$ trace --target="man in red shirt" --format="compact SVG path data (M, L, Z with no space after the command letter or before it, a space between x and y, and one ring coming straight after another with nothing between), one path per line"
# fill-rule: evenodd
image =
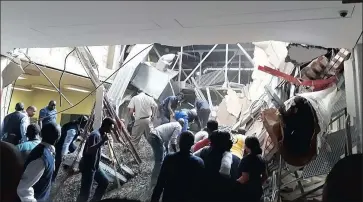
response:
M206 139L203 139L194 144L193 148L192 146L192 151L195 152L204 147L209 145L210 143L210 142L209 138L204 138ZM207 131L209 135L210 137L210 135L214 130L218 130L218 122L214 120L209 120L207 123Z

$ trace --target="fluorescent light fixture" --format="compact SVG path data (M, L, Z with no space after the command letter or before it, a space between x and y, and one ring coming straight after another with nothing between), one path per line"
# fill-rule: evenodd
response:
M18 80L22 80L27 79L25 77L21 76L20 77L19 75Z
M39 85L35 84L37 85L32 85L31 87L35 89L43 90L48 91L55 92L59 92L52 87L51 86Z
M12 88L15 90L24 91L25 91L29 92L34 90L27 88L19 86L16 86Z
M65 89L74 91L86 93L90 93L91 91L88 89L82 87L70 85L64 85L64 87Z

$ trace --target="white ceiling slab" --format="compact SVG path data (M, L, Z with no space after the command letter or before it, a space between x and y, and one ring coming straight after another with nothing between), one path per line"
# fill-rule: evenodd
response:
M126 44L159 43L171 45L230 43L275 40L333 47L339 47L352 48L362 30L362 4L343 4L338 1L281 1L277 2L269 1L179 1L175 2L169 1L152 2L134 1L28 1L1 1L1 54L14 48L49 47L82 46ZM344 19L339 16L339 10L348 10L348 15Z

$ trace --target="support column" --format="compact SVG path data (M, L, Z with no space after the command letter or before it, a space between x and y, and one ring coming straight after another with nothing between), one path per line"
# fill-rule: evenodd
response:
M198 80L199 86L201 84L201 80L202 70L202 60L203 52L199 52L200 60L199 76Z
M208 86L206 89L208 101L209 103L210 109L213 109L212 98L211 100L210 90Z
M108 48L107 57L106 68L111 70L115 67L113 66L114 64L115 55L116 51L115 50L116 46L109 46ZM117 56L116 57L117 59Z
M228 79L228 44L226 44L225 59L225 71L224 69L225 73L224 71L225 75L224 74L225 79L224 83L227 87Z
M180 54L179 63L179 71L178 76L179 88L181 88L181 80L182 66L183 51L183 46L181 46Z
M252 58L251 57L243 47L238 43L237 44L237 45L243 53L251 63L254 67L254 62Z
M103 119L102 115L103 113L103 106L104 92L104 88L105 87L101 86L96 90L95 108L94 112L94 116L93 129L96 129L101 127L102 119Z

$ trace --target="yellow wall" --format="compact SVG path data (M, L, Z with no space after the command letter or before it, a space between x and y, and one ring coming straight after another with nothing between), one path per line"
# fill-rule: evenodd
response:
M56 108L58 112L70 107L70 105L62 98L62 106L60 106L59 99L59 94L56 92L37 90L30 92L21 91L17 90L14 90L9 109L9 114L15 110L15 104L18 102L23 102L25 107L32 105L36 106L38 110L35 117L39 118L39 110L44 107L48 105L49 101L53 99L58 103ZM90 114L94 104L95 96L91 95L77 106L62 113L69 114ZM75 104L88 95L87 93L73 92L75 91L70 92L66 91L62 92L72 104ZM61 113L57 115L57 123L60 123L61 119Z
M16 103L21 102L23 102L25 107L32 105L33 101L32 92L30 92L14 90L12 95L10 105L8 111L8 113L14 112L15 111L15 107Z

